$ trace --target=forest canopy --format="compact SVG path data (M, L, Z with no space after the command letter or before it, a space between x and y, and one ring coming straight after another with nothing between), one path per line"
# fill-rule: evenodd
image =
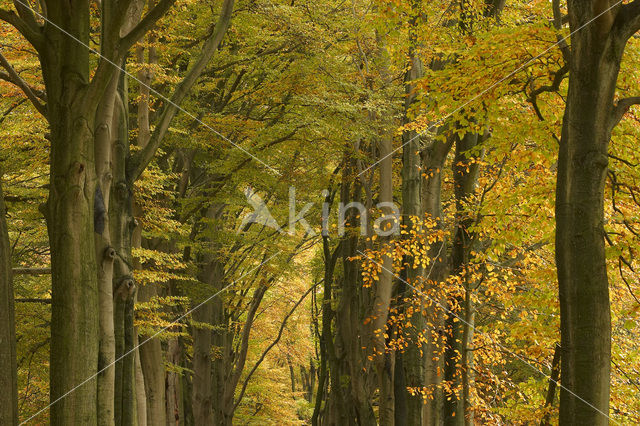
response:
M0 424L201 425L595 425L640 423L640 90L640 0L0 0Z

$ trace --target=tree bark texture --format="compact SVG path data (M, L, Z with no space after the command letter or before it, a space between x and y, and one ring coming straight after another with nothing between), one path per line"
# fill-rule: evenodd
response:
M0 390L0 424L11 426L18 424L17 372L16 359L16 345L14 311L14 301L11 262L11 248L8 233L6 218L6 210L2 188L2 174L0 170L0 367Z

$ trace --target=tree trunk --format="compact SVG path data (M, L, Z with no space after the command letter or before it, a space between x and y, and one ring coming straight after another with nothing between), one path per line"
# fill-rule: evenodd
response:
M225 425L232 425L234 415L236 408L235 392L243 372L247 357L251 330L258 309L268 288L266 284L262 284L255 289L248 307L245 318L245 322L243 326L242 331L238 338L240 342L233 358L233 365L228 365L231 371L225 384L222 403Z
M340 246L338 246L332 254L330 249L328 232L324 231L322 236L324 263L324 280L323 297L321 306L322 316L322 328L319 339L320 359L320 363L318 371L318 387L311 422L313 426L317 426L321 424L322 415L326 412L326 401L328 396L326 393L327 385L330 381L328 369L329 360L332 356L334 352L331 330L331 326L334 316L334 311L332 307L332 290L334 279L334 273L337 257L339 253ZM325 203L329 204L331 194L325 198Z
M556 344L551 366L551 373L549 377L547 394L544 406L546 412L539 426L551 426L551 408L554 403L557 385L560 378L560 364L561 348L559 344Z
M351 230L341 241L342 277L336 280L336 284L335 338L329 351L330 390L323 424L338 425L375 424L376 420L371 404L370 385L367 381L365 358L363 348L366 342L362 341L364 320L372 311L364 312L372 306L363 291L358 260L352 259L358 255L358 235ZM346 204L360 199L362 190L358 183L353 184L354 162L349 154L345 154L340 201ZM358 223L354 210L349 210L346 215L347 229L358 229Z
M608 425L611 347L610 306L604 240L603 215L604 187L608 161L608 145L612 129L615 124L613 102L620 63L628 32L624 21L633 19L632 12L620 11L614 23L616 8L588 25L595 16L610 6L606 1L574 1L568 1L570 26L572 31L569 86L559 154L556 196L556 256L561 314L561 357L562 387L560 395L560 424Z
M388 255L384 255L382 262L382 266L376 288L376 293L373 305L373 349L376 362L376 373L378 377L380 394L379 401L379 420L381 424L392 426L394 422L394 408L393 369L392 354L387 353L385 335L387 331L387 323L393 288L393 259ZM393 143L392 137L382 137L379 142L380 170L380 188L379 199L380 203L393 203L393 159L392 155ZM390 243L390 237L381 237L381 242L383 246ZM384 222L382 226L396 227L394 223ZM387 215L393 213L383 208L382 214Z
M233 342L233 337L230 330L228 313L223 302L219 297L210 302L212 311L212 324L216 324L218 327L212 331L212 346L221 352L220 356L213 360L211 379L213 388L212 393L213 414L214 424L223 424L224 418L224 406L223 404L225 389L230 372L228 367L232 361L231 349ZM222 288L224 281L220 281L222 276L221 274L217 285Z
M456 149L453 167L454 189L456 204L456 211L455 222L456 226L451 256L452 270L459 278L461 284L456 293L450 300L448 306L450 312L446 315L445 328L447 334L446 339L444 378L452 391L446 392L444 404L444 419L445 425L465 425L465 405L463 379L465 371L468 367L464 362L469 358L465 355L470 331L468 324L464 324L460 319L471 319L472 312L467 310L471 310L471 284L468 280L468 275L465 271L469 262L472 237L469 228L473 220L466 211L465 203L475 190L478 165L472 160L477 156L470 151L478 145L479 135L474 133L467 133L462 137L456 137Z
M0 364L2 368L0 372L0 412L0 424L11 426L18 424L17 383L16 346L14 312L14 301L11 262L11 252L6 220L6 210L2 188L2 174L0 170Z
M114 264L117 260L117 253L111 243L110 220L109 209L113 174L112 169L112 158L113 146L118 136L120 108L115 108L118 91L119 74L115 73L100 104L96 116L96 125L94 145L96 174L96 189L94 207L95 251L98 264L97 272L99 309L99 327L100 331L99 342L97 390L98 394L98 424L108 426L114 424L115 363L116 349L114 322L114 307L113 280Z
M193 353L192 406L194 420L196 424L212 424L213 409L212 394L211 365L211 361L212 331L208 328L195 327L193 330ZM194 320L205 324L212 324L211 306L206 304L193 312Z
M448 273L447 240L438 241L429 246L429 257L431 261L426 279L426 293L435 300L427 308L427 337L425 363L425 385L428 395L423 412L423 425L442 425L442 414L444 399L441 385L443 365L442 350L444 346L444 312L442 308L446 303L445 295L440 291L442 285ZM439 231L443 230L441 193L443 168L448 154L452 148L453 138L443 142L440 138L434 138L426 149L422 151L422 169L426 175L422 189L422 207L424 211L436 224L434 230Z
M182 404L182 386L181 373L174 371L169 371L166 376L166 411L167 425L179 425L184 423ZM180 365L181 359L181 349L177 337L168 340L167 356L168 362L175 365Z
M96 103L88 90L89 78L89 54L86 48L54 26L45 24L43 32L47 45L57 47L41 51L41 60L48 101L48 119L51 129L50 182L49 198L45 208L51 251L52 277L52 298L50 372L51 423L55 425L70 424L97 424L97 391L96 380L90 380L74 391L70 391L95 374L98 364L98 295L97 272L94 242L94 198L96 185L93 144L93 135ZM85 44L89 44L89 3L77 1L72 5L52 5L48 9L48 19Z
M164 358L160 340L154 338L139 347L140 358L145 386L145 391L147 399L147 421L149 425L165 425L166 421L165 398L165 375ZM139 300L145 302L150 300L157 295L157 289L151 285L141 286ZM149 336L139 336L143 342L147 340Z
M464 418L464 426L473 426L474 422L474 410L471 401L471 393L474 377L474 359L473 344L475 325L475 309L472 298L472 291L468 283L465 289L464 318L462 342L463 348L461 364L462 366L462 395Z
M611 330L610 309L604 240L604 186L608 160L608 145L612 130L632 104L638 103L638 98L624 99L613 105L621 59L628 39L640 29L640 5L636 2L622 5L603 0L582 1L568 0L568 7L571 32L570 77L558 162L556 197L556 259L558 274L561 315L561 361L562 387L560 395L560 424L608 424L611 351Z
M410 232L414 227L412 220L422 221L423 217L421 198L421 188L422 178L420 154L420 138L416 131L404 131L403 136L403 158L402 179L403 221L406 232ZM425 353L426 348L418 337L426 328L426 322L421 308L423 303L413 306L414 313L410 316L412 335L407 337L410 341L400 364L396 359L396 366L403 369L405 387L422 389L425 385L424 378L424 361L421 354ZM405 108L405 123L409 122L409 110L415 98L414 87L412 82L423 75L422 65L416 54L415 39L410 49L410 67L405 78L406 89ZM405 394L401 398L406 399L407 407L406 425L422 425L423 398L420 392L411 394L405 389ZM421 279L424 271L420 266L414 266L413 256L407 256L403 262L405 266L404 275L407 282L412 286L422 286ZM422 300L410 286L404 286L404 296L409 300ZM418 7L419 1L414 1L414 8ZM412 27L417 24L412 18Z
M144 380L140 358L139 350L135 350L135 357L135 405L137 425L140 426L145 426L148 424L147 419L147 400ZM138 336L135 332L135 346L138 346Z
M115 335L116 359L120 359L115 365L115 426L133 424L137 408L146 409L144 404L134 403L138 391L136 388L136 365L139 361L138 349L133 350L137 341L137 334L133 322L136 288L132 275L132 236L136 223L132 211L132 193L129 189L125 174L126 161L129 155L127 96L127 87L126 78L120 78L119 94L116 98L117 128L114 123L114 131L118 131L112 146L112 177L111 193L108 212L111 244L116 254L113 269L112 286L114 290L114 314L113 318ZM121 359L124 354L130 354ZM138 390L144 392L144 388Z

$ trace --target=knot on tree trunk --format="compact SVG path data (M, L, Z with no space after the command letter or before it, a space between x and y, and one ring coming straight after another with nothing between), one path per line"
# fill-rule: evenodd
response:
M128 199L129 194L129 190L127 185L125 182L121 181L115 185L115 194L118 200L121 201Z
M113 261L117 256L117 252L116 251L113 247L110 246L105 248L104 255L105 260Z
M123 301L125 301L134 294L136 289L135 282L132 276L126 275L120 278L114 289L114 298L119 298Z

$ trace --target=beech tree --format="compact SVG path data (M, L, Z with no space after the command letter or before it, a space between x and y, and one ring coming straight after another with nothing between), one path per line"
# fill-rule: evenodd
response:
M640 2L625 4L603 1L578 2L569 0L568 13L571 35L571 55L569 61L569 85L558 160L558 177L556 193L556 253L560 293L562 344L561 368L562 382L560 406L560 422L568 424L608 424L610 390L611 350L611 320L604 234L604 185L608 162L609 143L612 131L632 104L640 102L639 98L615 99L620 66L627 42L640 28Z
M0 377L0 385L5 390L2 394L0 405L0 422L9 425L17 425L19 420L18 408L17 387L16 348L15 338L14 301L11 258L10 253L11 249L6 222L6 211L1 182L2 174L0 170L0 300L2 306L0 319L2 324L0 331L0 363L3 367Z
M637 1L535 2L524 0L397 1L275 0L40 2L0 0L0 304L1 422L131 424L465 424L639 423L640 321L640 165L637 83L640 79Z

